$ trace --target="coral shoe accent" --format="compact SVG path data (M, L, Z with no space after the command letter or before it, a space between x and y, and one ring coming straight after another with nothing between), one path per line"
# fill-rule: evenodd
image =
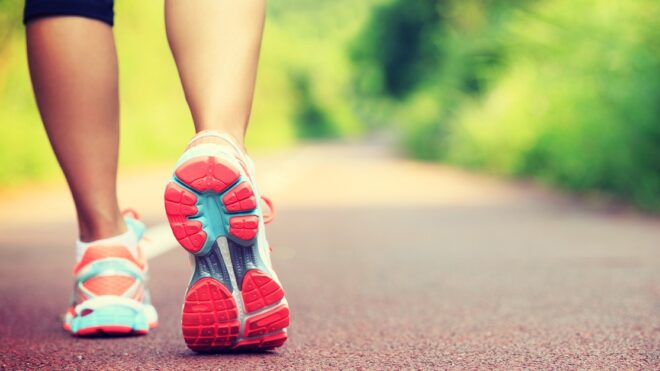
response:
M90 246L85 252L79 262L74 267L74 274L78 273L83 268L93 262L108 258L122 259L130 262L136 265L140 269L145 269L146 265L146 261L140 256L135 258L133 255L125 246Z

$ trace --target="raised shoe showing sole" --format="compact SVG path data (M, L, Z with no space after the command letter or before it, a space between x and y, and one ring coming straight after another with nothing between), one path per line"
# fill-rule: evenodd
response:
M286 329L289 324L289 309L282 287L270 263L270 249L265 237L264 222L258 191L245 162L227 152L207 146L183 157L165 191L165 207L169 223L177 240L191 254L194 265L194 270L185 296L181 323L184 340L189 348L198 352L216 352L247 349L266 350L282 346L287 339Z

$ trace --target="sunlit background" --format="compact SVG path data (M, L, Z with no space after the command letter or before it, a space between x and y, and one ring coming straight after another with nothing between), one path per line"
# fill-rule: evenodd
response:
M631 202L644 210L660 210L660 6L656 0L617 1L531 0L523 1L441 0L273 0L268 3L268 14L249 140L252 149L290 146L298 141L319 138L358 138L384 132L397 139L394 143L410 157L447 163L515 177L530 177L562 188L577 191L596 191ZM130 167L174 162L192 133L191 121L165 37L162 2L155 1L117 1L115 31L120 63L122 139L121 164ZM60 174L43 132L31 90L26 62L20 1L1 0L0 11L0 188L56 178Z

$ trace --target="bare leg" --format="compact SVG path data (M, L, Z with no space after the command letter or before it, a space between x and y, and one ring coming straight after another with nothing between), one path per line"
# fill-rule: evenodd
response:
M81 241L91 241L118 235L126 230L118 205L116 191L119 131L119 113L116 51L111 27L99 21L78 17L51 17L33 21L27 24L27 40L29 64L34 90L42 119L50 141L70 188L76 207Z
M257 66L265 16L265 0L197 0L193 1L181 0L166 0L165 7L167 35L181 78L186 98L190 108L197 131L208 130L216 130L229 133L242 145L251 110Z

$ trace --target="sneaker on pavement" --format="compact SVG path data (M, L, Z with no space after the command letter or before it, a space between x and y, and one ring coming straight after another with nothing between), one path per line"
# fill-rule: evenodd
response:
M181 324L184 340L189 348L198 352L215 352L238 349L254 349L265 350L282 346L288 337L286 329L289 324L289 308L281 285L271 263L269 245L266 239L264 224L270 221L273 211L271 201L261 197L255 182L254 165L229 136L215 132L201 132L192 141L205 137L217 137L220 143L202 143L188 148L177 163L172 179L166 187L164 199L167 216L174 235L184 249L190 253L194 264L193 273L185 295ZM263 205L270 211L264 215Z
M117 245L92 245L87 248L75 266L73 271L75 279L72 302L64 318L64 328L77 336L115 334L144 334L158 325L158 314L150 302L150 296L147 287L147 261L142 257L141 247L145 226L138 218L136 212L130 212L124 218L128 226L135 234L138 240L137 257L127 246Z

